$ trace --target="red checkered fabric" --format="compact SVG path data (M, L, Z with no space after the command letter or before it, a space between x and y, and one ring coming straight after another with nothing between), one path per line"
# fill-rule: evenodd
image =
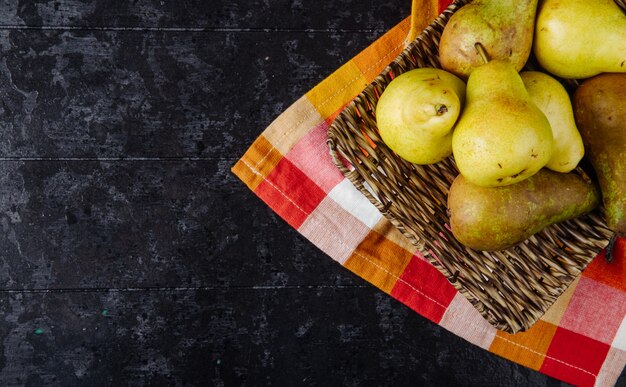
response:
M617 241L615 262L607 265L601 253L537 323L528 331L512 335L495 330L421 255L333 165L326 146L326 132L335 115L401 52L410 25L407 18L307 93L281 114L254 142L233 168L233 172L257 195L291 226L345 268L350 270L421 315L472 343L500 356L575 385L614 385L626 363L626 242L621 239ZM436 9L423 12L428 16L442 10L450 1L432 2Z

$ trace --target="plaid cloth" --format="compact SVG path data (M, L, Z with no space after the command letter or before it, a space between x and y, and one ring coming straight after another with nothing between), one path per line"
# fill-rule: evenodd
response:
M232 170L252 191L301 234L337 262L426 318L470 342L500 356L569 383L580 385L614 385L626 363L626 246L624 239L617 242L615 261L607 265L601 253L536 324L526 332L511 335L495 329L422 256L332 164L326 144L327 129L340 110L358 94L401 52L411 22L407 18L299 99L283 113L258 137ZM431 2L434 9L425 10L424 16L439 13L450 1ZM425 16L425 23L432 21Z

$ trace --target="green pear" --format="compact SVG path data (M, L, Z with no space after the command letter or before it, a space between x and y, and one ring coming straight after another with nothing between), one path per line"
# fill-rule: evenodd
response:
M613 0L544 0L539 7L536 24L534 52L539 64L550 73L562 78L573 79L587 78L605 72L626 72L626 16Z
M573 98L575 117L586 148L587 155L596 173L603 199L603 210L608 227L621 236L626 237L626 74L612 73L603 73L584 81L577 89Z
M537 0L523 0L519 1L509 0L500 1L476 0L464 6L452 15L443 30L439 45L439 57L442 68L455 74L464 79L468 77L471 71L484 63L481 57L474 48L476 43L481 43L492 59L498 59L510 62L518 72L525 64L530 54L533 40L534 24L537 7Z
M571 99L568 93L561 83L549 75L538 71L522 71L520 75L533 103L546 115L551 127L554 140L552 157L545 166L551 170L564 173L572 171L584 156L584 145L580 134L575 122Z
M543 169L535 175L521 182L503 187L483 187L475 185L460 175L453 181L448 194L448 208L450 229L457 240L464 245L476 250L491 251L503 250L521 242L550 225L580 216L596 208L600 202L600 193L593 182L575 173L559 173Z
M402 74L392 80L387 86L380 97L376 107L376 120L380 135L385 144L399 156L408 161L417 164L431 164L441 161L452 153L451 143L453 128L460 114L465 97L465 83L457 77L441 69L429 68L418 68Z
M477 185L491 187L512 184L534 175L551 159L553 151L553 134L548 120L538 107L532 102L521 78L513 65L505 61L493 60L472 71L467 84L465 106L453 133L452 145L453 153L459 171L468 180Z

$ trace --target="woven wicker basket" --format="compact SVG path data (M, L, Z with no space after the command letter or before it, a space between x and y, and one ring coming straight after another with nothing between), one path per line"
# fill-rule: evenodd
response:
M452 14L470 0L456 0L428 27L364 90L341 112L328 130L328 143L331 156L338 169L408 238L417 246L422 253L472 304L495 328L511 333L526 330L538 320L597 254L606 246L611 235L599 210L579 218L551 226L515 247L500 252L480 252L465 247L456 240L447 226L448 218L446 207L448 189L458 173L452 156L434 165L420 166L405 161L389 150L378 134L374 113L378 98L387 85L395 76L418 67L440 67L438 57L438 42L444 27ZM565 82L570 91L577 86L576 82ZM620 7L626 8L623 1L616 1Z

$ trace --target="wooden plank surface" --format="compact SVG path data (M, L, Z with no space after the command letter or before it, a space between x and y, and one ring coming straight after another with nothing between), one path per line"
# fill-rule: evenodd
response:
M70 1L4 2L0 6L0 176L0 311L0 385L325 385L561 385L556 381L478 349L422 318L330 260L282 221L229 172L232 165L270 122L301 95L409 14L410 2L281 0L83 2Z

